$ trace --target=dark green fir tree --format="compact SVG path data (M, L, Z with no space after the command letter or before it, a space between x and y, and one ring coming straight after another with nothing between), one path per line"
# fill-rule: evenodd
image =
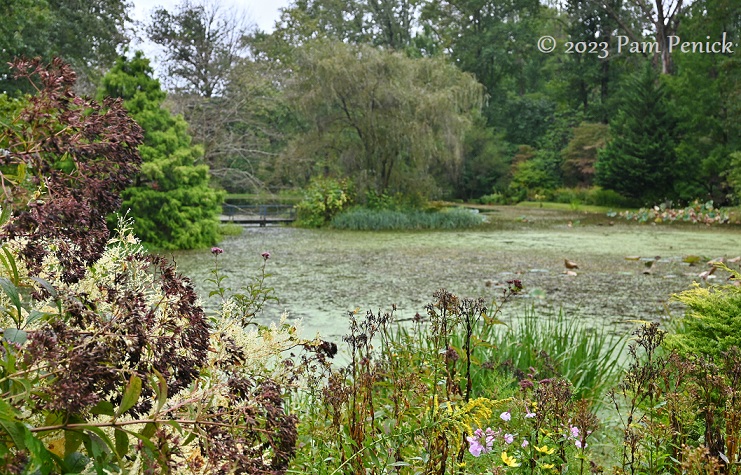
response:
M132 59L119 58L103 79L98 96L120 97L131 115L145 131L144 143L140 147L143 162L142 169L133 186L123 191L122 213L128 209L135 222L135 233L146 245L161 249L190 249L204 247L214 244L218 238L218 223L217 218L223 198L223 193L209 187L209 170L207 165L198 163L202 156L202 148L192 144L186 121L180 115L173 115L162 106L167 94L161 89L159 81L153 78L153 70L142 52L137 52Z
M676 164L676 121L672 114L664 88L657 78L649 64L634 76L624 85L620 94L622 99L619 111L610 123L610 142L600 151L596 165L596 182L603 187L614 190L627 197L641 200L648 205L675 198L674 181L677 175Z

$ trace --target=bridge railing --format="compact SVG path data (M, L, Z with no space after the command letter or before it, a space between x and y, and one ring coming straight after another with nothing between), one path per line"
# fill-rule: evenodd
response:
M245 216L257 216L263 218L282 218L295 219L295 210L294 206L288 205L265 204L253 205L236 205L228 203L223 203L222 210L223 214L230 217L238 215Z

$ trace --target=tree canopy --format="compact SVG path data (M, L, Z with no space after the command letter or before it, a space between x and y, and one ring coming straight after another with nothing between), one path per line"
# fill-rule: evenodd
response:
M292 0L282 11L271 32L257 30L241 10L229 9L213 0L182 0L173 8L158 7L142 26L127 22L131 4L123 0L11 0L0 3L0 45L8 56L62 56L78 73L77 91L90 91L134 35L144 36L159 48L157 67L149 76L162 78L167 107L185 119L192 144L202 147L203 155L193 160L208 165L213 182L234 193L304 187L316 177L350 178L369 190L469 199L496 194L505 202L556 196L560 187L590 188L599 183L643 203L666 198L684 202L699 199L726 205L740 201L737 157L741 150L741 64L736 45L741 38L741 4L734 0L568 0L512 0L493 2L481 0ZM638 128L647 118L674 123L670 140L638 136ZM635 75L651 68L661 86L649 91L662 97L636 99ZM668 50L668 42L678 39L689 44L728 44L719 52ZM8 75L0 77L2 89L11 93L33 91ZM539 38L553 38L556 49L548 55L538 49ZM664 112L643 117L651 100ZM618 52L618 39L635 46Z
M645 198L651 203L675 198L674 181L677 172L675 147L676 143L675 129L676 121L668 104L666 90L653 73L652 69L647 66L627 83L623 91L623 100L617 115L611 124L613 138L601 152L596 165L597 182L608 189L612 189L630 198Z
M164 66L173 89L196 94L208 98L222 93L231 70L245 50L244 37L247 33L248 27L246 20L235 12L224 7L214 0L198 3L187 0L180 4L174 13L162 7L155 10L146 28L148 38L164 49Z
M7 0L0 3L0 50L5 58L0 65L0 91L12 92L20 88L26 90L27 83L13 81L9 75L9 70L6 61L18 57L39 57L48 62L54 57L60 57L76 70L78 77L77 88L92 92L103 71L109 67L130 41L131 33L128 26L130 3L125 0Z
M460 172L464 135L481 106L483 98L482 88L471 75L465 74L444 61L432 59L412 59L402 54L360 45L349 45L340 42L320 41L305 45L298 63L300 70L289 90L308 123L308 132L297 137L290 152L295 158L305 160L309 170L325 168L352 177L358 186L372 190L379 194L407 190L426 196L434 195L438 186L432 173L437 168L444 170L442 175L455 176Z

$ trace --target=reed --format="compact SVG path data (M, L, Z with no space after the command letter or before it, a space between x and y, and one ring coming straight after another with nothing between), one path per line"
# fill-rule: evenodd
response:
M481 225L484 221L484 217L469 210L459 209L452 209L440 211L432 211L410 210L406 211L388 210L375 210L357 207L341 213L333 218L331 225L334 229L357 230L411 230L434 229L454 229L469 228Z

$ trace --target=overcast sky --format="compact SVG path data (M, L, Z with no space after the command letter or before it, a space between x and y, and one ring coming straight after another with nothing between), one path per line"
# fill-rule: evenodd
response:
M225 8L233 8L244 12L249 22L256 24L261 30L269 32L273 30L274 23L279 17L279 8L287 7L290 0L212 0L217 2ZM163 7L174 13L176 7L183 0L131 0L134 6L130 16L136 22L145 22L156 7ZM135 40L131 46L131 51L142 50L146 57L150 59L155 70L155 76L159 76L159 50L150 43ZM139 35L143 35L140 30Z
M279 16L279 8L288 6L289 0L218 0L225 7L234 7L243 10L247 15L250 20L258 25L260 29L267 31L272 31L273 25ZM146 19L151 11L157 7L162 6L172 11L177 4L181 3L180 0L132 0L134 7L132 14L134 20L142 21Z

